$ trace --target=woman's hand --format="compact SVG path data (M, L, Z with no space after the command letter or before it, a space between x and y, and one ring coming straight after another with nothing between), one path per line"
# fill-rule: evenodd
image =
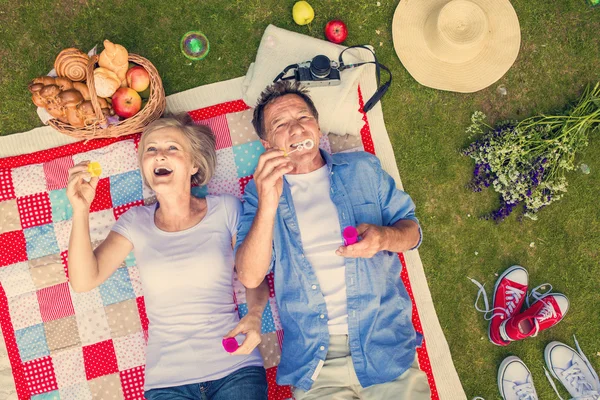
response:
M251 353L261 342L261 334L262 316L255 312L250 312L242 318L235 328L228 333L224 338L234 337L241 333L246 335L245 340L235 352L231 353L233 355L246 355Z
M91 175L87 168L88 168L89 161L83 161L69 169L69 175L67 189L67 196L75 212L80 211L88 211L94 198L99 179L98 177L91 177Z

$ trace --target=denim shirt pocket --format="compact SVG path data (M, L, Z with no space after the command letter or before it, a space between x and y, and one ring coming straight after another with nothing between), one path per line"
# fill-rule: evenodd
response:
M378 206L374 203L365 203L365 204L352 205L355 221L357 226L363 223L371 224L380 226L382 223L382 217L381 212Z

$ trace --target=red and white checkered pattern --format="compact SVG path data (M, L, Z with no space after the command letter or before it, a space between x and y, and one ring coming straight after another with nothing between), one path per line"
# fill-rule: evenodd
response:
M23 369L27 386L31 395L35 395L59 389L58 388L54 368L50 355L42 358L37 359L24 363Z
M25 229L41 225L52 223L52 212L51 205L48 193L44 192L17 198L17 204L23 229Z

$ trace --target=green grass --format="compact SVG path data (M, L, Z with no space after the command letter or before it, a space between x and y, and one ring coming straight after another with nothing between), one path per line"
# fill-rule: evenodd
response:
M591 175L574 172L568 176L570 187L564 199L541 211L538 221L519 221L513 216L499 225L477 218L499 206L494 192L473 193L465 188L473 169L472 161L457 152L471 141L464 132L473 111L484 110L492 122L507 118L523 118L532 114L557 110L578 97L585 85L600 80L600 9L587 7L585 0L513 0L522 28L522 49L514 66L499 82L475 94L458 94L427 89L411 79L394 52L391 36L391 22L397 2L368 0L312 1L316 16L310 28L296 26L291 19L292 1L265 0L191 1L64 1L60 2L0 0L0 134L4 135L36 128L40 124L26 89L28 81L49 71L59 50L72 46L87 50L107 38L151 60L160 71L167 94L244 75L255 55L262 34L268 23L321 38L324 25L329 19L340 18L347 22L350 31L347 44L373 43L381 61L392 69L394 83L382 102L385 118L405 187L415 200L426 237L420 250L439 319L447 338L462 383L469 399L478 394L488 399L500 398L496 388L496 368L506 355L519 355L532 370L540 399L555 398L543 374L543 349L551 339L571 343L575 333L596 369L600 371L600 292L600 210L597 199L600 186L600 135L593 137L579 161L590 165ZM493 288L495 275L516 262L528 268L532 285L548 282L571 299L571 308L562 324L534 338L499 349L487 342L487 325L473 307L476 289L465 277L473 277ZM201 62L191 62L179 53L179 38L189 30L202 30L212 43L209 56ZM502 83L508 89L508 96L499 96L495 88Z

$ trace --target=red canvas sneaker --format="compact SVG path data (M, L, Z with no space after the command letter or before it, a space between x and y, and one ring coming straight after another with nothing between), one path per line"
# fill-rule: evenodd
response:
M506 341L514 341L537 336L538 333L551 327L559 323L567 312L569 307L569 302L566 296L559 294L549 294L540 298L535 302L525 311L512 317L508 320L502 321L500 328L500 334L502 339Z
M490 321L488 332L489 339L492 343L501 346L506 346L511 342L502 338L500 334L500 325L515 315L520 312L522 306L525 300L528 284L528 273L523 267L516 265L505 270L495 283L492 307L490 310L488 303L487 296L483 287L480 283L472 279L470 280L480 288L477 298L475 306L478 311L486 313L484 318ZM480 295L484 295L484 301L485 309L480 309L477 305Z

